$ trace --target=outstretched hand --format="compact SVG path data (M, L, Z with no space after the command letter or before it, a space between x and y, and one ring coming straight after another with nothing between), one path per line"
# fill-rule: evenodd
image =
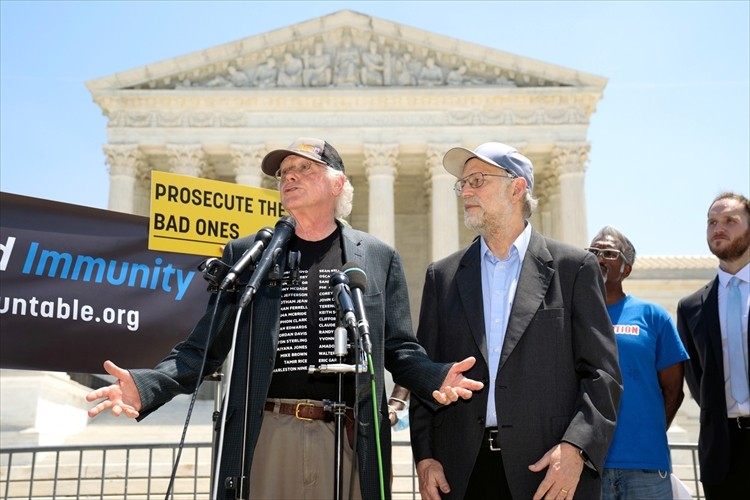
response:
M92 418L109 409L113 415L118 416L124 413L127 418L137 418L142 405L139 393L132 377L129 371L119 367L112 362L108 360L104 364L104 369L111 375L117 379L114 384L92 391L86 395L86 399L89 403L104 397L104 400L88 410L88 415Z
M437 402L443 405L447 405L457 401L459 398L466 399L471 399L473 392L483 389L483 383L465 377L463 373L473 367L476 361L475 357L469 357L452 365L439 390L433 391L432 395Z

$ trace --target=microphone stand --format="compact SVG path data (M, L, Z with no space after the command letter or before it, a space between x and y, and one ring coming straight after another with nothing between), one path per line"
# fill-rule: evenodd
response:
M246 307L250 306L248 317L247 362L243 411L243 419L241 440L242 446L240 460L239 476L225 477L224 481L225 489L235 491L235 500L249 500L249 473L247 469L247 439L249 414L251 366L253 324L253 301L255 297L255 289L248 287L239 300L234 328L232 346L227 359L225 372L226 385L222 415L222 421L215 467L216 471L212 498L216 499L218 494L218 483L220 475L226 420L230 395L233 366L235 361L235 352L240 320ZM291 277L290 282L298 281L299 252L288 252L286 256ZM280 287L282 281L278 263L274 264L267 277L268 286L275 287ZM274 262L279 255L275 255Z
M214 480L212 488L212 494L211 498L218 499L218 488L221 468L225 430L234 364L237 339L240 319L242 315L242 309L238 307L238 311L236 315L231 348L225 362L224 387L223 403L221 412L222 418L218 439L218 447L215 459L215 470L213 476ZM238 477L226 477L224 483L226 489L235 489L236 493L235 497L239 499L244 498L244 494L243 489L246 483L246 478L243 468L240 468L240 472ZM252 322L252 313L251 311L249 324L248 356L250 353ZM243 455L241 465L244 465L244 453L245 449L244 440L246 431L243 431ZM245 407L245 419L247 415L247 411Z
M348 352L348 332L351 331L356 340L358 333L356 327L345 328L340 318L338 324L334 331L334 354L339 362L331 364L322 364L318 367L309 366L308 373L332 373L337 375L337 402L324 401L324 409L333 412L335 424L334 443L335 450L334 459L334 500L341 500L343 496L343 459L344 449L343 445L344 425L346 414L346 403L344 399L344 373L363 373L367 371L367 364L345 364L344 360ZM355 360L359 360L359 344L355 339ZM357 430L355 421L355 438ZM354 452L356 458L356 448Z

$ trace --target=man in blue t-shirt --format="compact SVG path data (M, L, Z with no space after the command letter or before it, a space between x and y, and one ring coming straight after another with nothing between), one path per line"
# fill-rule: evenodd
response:
M589 251L597 255L605 282L607 309L615 330L624 388L617 419L615 434L607 455L602 476L602 500L639 499L672 499L670 476L670 456L666 432L676 414L684 396L683 391L684 361L689 358L672 320L664 307L651 303L642 301L624 293L622 283L631 273L636 253L633 245L620 231L611 226L606 226L593 239Z

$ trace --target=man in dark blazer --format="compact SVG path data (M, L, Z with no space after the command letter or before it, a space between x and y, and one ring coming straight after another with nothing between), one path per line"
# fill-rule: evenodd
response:
M265 282L241 317L226 414L220 417L225 431L219 432L220 470L215 478L217 497L234 499L237 485L225 480L249 475L249 498L334 498L334 415L323 401L337 401L336 374L307 373L308 365L335 361L333 334L336 315L332 293L327 292L329 276L350 262L366 273L366 289L363 299L371 337L377 407L374 411L369 376L359 375L357 388L352 374L345 375L346 429L357 427L345 441L342 494L348 497L351 484L353 498L371 499L391 496L386 478L390 476L390 430L384 385L384 367L391 372L396 382L410 389L430 407L457 401L483 386L461 375L475 363L471 358L455 364L432 363L412 333L405 277L397 251L377 240L340 222L351 210L352 187L345 175L342 160L334 148L318 138L299 138L286 149L272 151L263 159L262 171L279 179L282 205L296 220L295 234L280 253L277 263L282 285ZM225 293L211 296L206 313L186 341L177 345L169 356L153 369L123 370L107 360L104 368L119 380L114 385L89 393L88 401L105 398L88 412L92 416L106 410L141 419L180 393L192 393L198 380L219 368L230 351L240 293ZM221 259L232 266L255 241L252 236L229 242ZM288 283L287 248L301 251L300 272L303 278L298 284ZM358 471L349 482L352 458L352 445L356 446ZM381 439L383 473L380 477L376 440ZM216 331L208 342L216 301ZM251 277L248 270L239 279L244 283ZM243 433L243 422L247 421L247 433Z
M431 408L414 399L411 406L411 439L423 499L459 498L600 498L600 474L614 429L622 389L615 338L605 306L602 277L596 258L586 251L546 238L532 229L528 221L536 201L532 198L533 174L531 162L512 147L492 141L472 150L454 147L443 158L444 167L458 179L455 191L463 200L465 224L481 234L470 246L428 266L417 337L434 361L474 355L478 362L465 374L485 383L485 388L470 399L443 409Z
M750 490L748 476L750 469L750 400L748 396L748 313L750 301L750 206L746 197L732 193L722 193L710 205L707 221L707 241L710 251L720 259L717 276L703 287L678 303L677 328L691 359L686 364L685 375L691 394L700 407L700 426L699 447L700 477L708 500L746 498ZM736 308L730 305L730 285L734 278L738 284L740 298ZM730 327L729 317L732 313L737 315L736 329ZM733 371L732 362L736 358L740 365L738 371ZM733 337L739 343L737 348L732 347ZM737 358L731 356L729 352L739 354Z

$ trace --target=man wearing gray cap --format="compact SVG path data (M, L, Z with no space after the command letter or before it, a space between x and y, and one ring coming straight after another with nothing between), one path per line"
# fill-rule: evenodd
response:
M244 346L238 345L234 360L226 414L219 419L225 426L219 474L213 479L217 487L212 498L248 498L246 489L239 490L238 483L249 484L249 498L334 498L334 458L339 459L334 444L334 416L329 403L338 401L337 373L309 373L309 366L336 363L334 329L337 322L336 308L329 278L350 263L366 274L366 290L362 301L369 324L376 406L374 410L370 377L361 374L356 388L353 374L344 377L344 425L347 431L342 462L343 494L348 498L390 498L390 489L384 479L390 476L390 430L384 385L384 368L389 370L396 382L412 390L429 407L453 403L484 386L461 375L475 363L471 358L458 363L432 363L413 335L405 277L398 252L368 234L353 229L342 221L351 211L352 189L339 154L327 141L303 136L286 148L272 151L262 161L263 172L278 179L282 205L295 221L295 231L277 258L279 280L262 282L252 302L252 350L247 345L249 317L240 322L245 329ZM115 384L89 393L87 400L106 398L88 411L92 417L105 410L141 419L180 393L193 391L197 381L219 369L229 352L239 296L234 292L211 297L207 311L186 341L181 343L154 369L124 370L107 361L104 368L118 380ZM256 240L253 235L228 242L221 260L232 266ZM299 282L292 282L285 257L289 251L300 251ZM215 302L218 327L206 349ZM203 373L199 368L205 352L209 351ZM245 271L239 281L247 282L251 272ZM382 461L378 463L378 452L382 447ZM355 456L358 468L351 472ZM249 475L249 482L236 480Z
M532 228L529 219L537 202L532 196L534 177L531 161L506 144L491 141L472 150L460 147L449 150L442 161L446 170L458 178L454 191L463 200L465 224L481 235L466 248L432 264L427 268L417 337L434 361L473 356L478 360L465 375L486 384L473 398L445 408L432 409L413 398L410 411L411 440L423 499L456 498L586 498L601 497L600 474L613 433L622 387L614 332L605 306L603 281L596 258L584 250L544 237Z

